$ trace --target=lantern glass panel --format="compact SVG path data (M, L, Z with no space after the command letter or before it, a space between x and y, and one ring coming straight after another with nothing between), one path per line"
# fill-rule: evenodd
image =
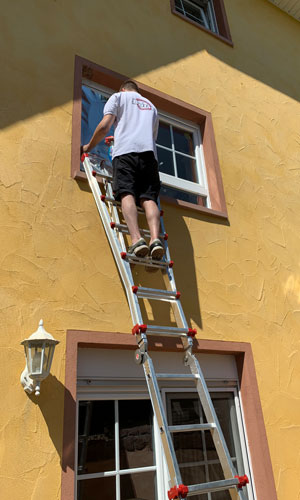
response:
M42 373L42 354L43 350L42 345L32 346L31 347L32 369L32 375L37 375Z
M54 344L48 345L46 343L45 348L45 352L43 366L43 373L48 374L50 370L50 366L54 350L55 346Z

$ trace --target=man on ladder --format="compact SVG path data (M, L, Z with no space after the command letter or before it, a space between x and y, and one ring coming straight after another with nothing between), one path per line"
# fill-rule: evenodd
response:
M157 199L159 194L160 186L156 148L155 142L157 137L159 121L156 108L149 100L141 96L137 85L134 81L128 80L122 84L119 92L112 95L107 102L104 108L104 117L96 128L90 142L82 147L82 153L87 153L97 145L106 135L114 123L115 129L113 155L113 190L115 199L121 202L122 212L131 237L131 245L127 251L138 257L145 257L149 255L152 259L161 260L164 254L164 247L159 238L160 222L160 212L157 205ZM138 224L138 217L137 206L141 206L145 211L150 233L150 242L149 246L141 235Z

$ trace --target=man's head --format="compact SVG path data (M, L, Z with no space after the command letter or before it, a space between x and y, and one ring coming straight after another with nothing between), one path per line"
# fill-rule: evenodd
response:
M120 91L132 91L139 92L139 89L136 83L132 80L125 80L127 81L123 82L120 88Z

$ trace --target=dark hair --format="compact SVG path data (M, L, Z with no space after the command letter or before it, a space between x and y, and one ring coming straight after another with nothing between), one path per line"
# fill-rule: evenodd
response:
M127 80L123 82L120 88L120 92L124 87L124 89L134 91L139 92L139 89L137 84L132 80Z

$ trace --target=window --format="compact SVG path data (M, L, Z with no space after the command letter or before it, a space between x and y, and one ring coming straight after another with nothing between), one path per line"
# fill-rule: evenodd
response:
M171 9L173 13L185 20L193 24L197 27L209 33L227 43L233 46L223 0L171 0Z
M133 352L126 350L80 348L77 366L77 451L76 466L77 500L97 500L100 488L106 500L166 500L165 493L169 489L166 465L164 461L159 429L153 414L143 370L133 362ZM246 474L251 478L248 461L248 456L239 397L236 363L234 357L228 356L201 355L201 362L211 395L229 451L238 474ZM223 479L223 474L209 430L174 434L172 435L183 482L188 485ZM204 423L205 419L195 386L192 382L181 383L180 389L173 381L160 382L162 398L165 407L169 425ZM151 356L157 371L184 373L190 372L182 362L182 353L153 352ZM232 500L226 492L198 496L194 500ZM255 500L251 484L247 487L246 500Z
M78 433L77 500L99 500L99 495L106 500L124 499L136 499L155 500L157 496L156 491L156 474L155 455L153 435L153 415L150 400L116 400L96 401L86 400L79 402Z
M224 479L222 469L213 442L210 432L203 431L199 432L191 432L174 434L174 446L182 477L183 483L189 485L199 482L208 482ZM245 451L243 454L240 437L241 429L239 420L239 408L237 391L235 389L225 390L210 390L211 396L233 464L239 475L243 475L248 467ZM183 392L179 393L167 392L165 395L170 425L184 425L202 423L207 422L198 397L196 393ZM195 496L195 500L232 500L229 491L224 491ZM248 491L243 490L245 498L249 500L254 498L252 488L248 487Z
M132 336L114 332L100 332L81 330L67 330L64 402L64 413L62 459L62 479L61 496L62 500L77 499L76 483L94 478L85 470L86 464L78 451L83 444L78 441L88 435L95 445L98 430L91 426L84 428L86 408L80 408L89 402L107 402L110 407L107 411L115 426L117 422L116 401L124 401L129 414L132 402L149 402L148 393L141 367L132 362L136 341ZM232 456L236 461L238 472L242 457L244 473L248 474L252 484L247 486L248 500L260 499L269 500L277 500L275 484L259 393L251 345L247 343L202 340L195 347L195 352L201 364L204 375L209 385L217 413ZM179 372L186 369L182 363L182 353L176 349L176 340L168 347L173 351L160 347L158 351L153 351L153 359L158 372ZM171 402L177 398L185 411L184 405L190 408L193 404L181 400L193 398L194 387L186 387L182 393L169 385L162 388L163 398L169 410L169 418L173 419ZM158 497L164 486L163 482L165 472L156 438L157 429L154 423L152 427L152 444L154 451L153 465L146 464L145 467L152 467L156 474L156 479L158 500L165 500ZM208 460L204 459L204 467L209 468L209 460L215 460L210 454L209 443L205 443L205 449ZM106 473L112 472L113 478L112 482L116 491L117 468L108 471L104 466L106 479L111 475ZM189 420L201 415L195 407L183 416ZM251 453L251 473L247 470L248 458L248 442ZM100 411L102 422L97 424L102 434L104 412ZM140 422L140 414L135 406L136 422ZM145 429L150 435L148 419ZM95 415L99 414L99 409L95 408ZM149 412L143 406L145 415ZM134 475L135 470L129 468ZM113 435L117 436L115 429ZM79 417L81 411L81 423Z
M164 492L168 490L168 479L163 463L163 454L158 430L154 420L150 401L143 399L118 399L110 400L84 399L79 401L78 407L77 500L95 500L99 498L99 490L106 500L165 500ZM218 457L210 433L206 431L179 433L173 436L174 446L184 485L189 485L220 480L224 478ZM249 476L246 451L242 447L240 437L241 433L237 391L232 389L213 389L211 395L233 462L239 474L243 474L246 469ZM169 425L180 425L206 422L197 394L187 390L163 389L163 395L167 410ZM195 496L195 500L231 500L230 492L224 491ZM255 499L250 485L248 491L244 490L245 497L249 500Z
M205 206L210 206L207 185L201 137L199 128L167 116L160 113L160 123L157 141L157 150L160 175L162 183L162 194L168 196L178 199Z
M177 199L205 206L210 206L205 171L200 132L199 128L161 113L159 113L160 121L157 143L158 162L162 184L161 194ZM85 144L89 141L97 125L103 116L103 109L111 93L109 90L93 85L85 80L82 86L82 112L81 135L81 143ZM93 162L95 170L100 172L100 160L105 160L106 169L111 172L111 165L108 155L108 147L103 139L92 151L91 161ZM113 126L107 135L113 135Z
M218 29L215 15L214 6L212 0L175 0L175 8L177 12L179 12L188 18L198 23L202 26L211 31L218 34Z
M201 211L207 215L211 215L227 219L227 212L222 180L214 136L211 115L203 110L178 100L144 85L139 83L142 95L150 99L159 111L160 119L160 126L157 144L161 178L163 184L161 194L162 201ZM119 88L121 83L127 78L117 74L76 57L72 138L72 176L77 179L86 180L85 174L79 160L80 145L87 142L103 115L103 108L109 96ZM108 157L108 148L103 141L93 151L92 159L96 171L99 167L100 159L104 159L107 168L110 174L112 170ZM112 128L109 134L114 134Z

